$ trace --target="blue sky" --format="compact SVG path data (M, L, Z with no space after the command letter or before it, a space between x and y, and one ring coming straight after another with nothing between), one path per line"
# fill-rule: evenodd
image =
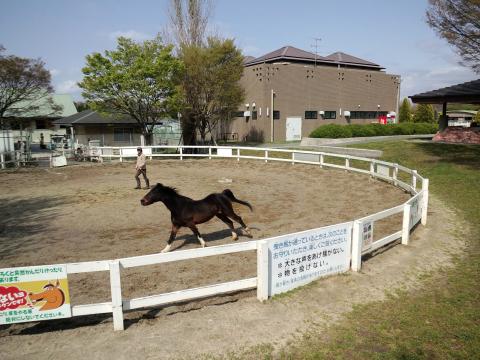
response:
M309 51L313 51L314 38L321 38L318 48L318 55L327 55L338 50L383 65L388 73L402 75L401 97L437 88L480 78L467 68L458 64L459 58L445 41L437 37L425 22L426 0L345 0L341 1L305 0L290 1L286 0L216 0L211 28L223 36L233 38L246 55L259 56L288 44ZM7 49L7 53L25 57L42 58L52 73L52 81L57 93L72 93L76 99L81 99L80 91L75 84L82 79L81 69L84 65L86 54L115 48L117 36L124 35L140 40L150 38L167 26L167 0L105 0L101 1L43 0L4 1L0 15L0 43Z

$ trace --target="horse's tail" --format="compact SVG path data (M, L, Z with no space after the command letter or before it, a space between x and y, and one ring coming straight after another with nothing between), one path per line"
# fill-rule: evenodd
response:
M233 193L230 189L226 189L221 193L224 194L230 201L235 202L244 205L250 208L251 211L254 211L253 210L252 206L248 202L240 200L235 197Z

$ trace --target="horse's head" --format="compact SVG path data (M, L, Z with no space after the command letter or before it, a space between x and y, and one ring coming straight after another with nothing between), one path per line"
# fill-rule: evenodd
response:
M65 300L65 296L63 292L59 287L59 282L57 279L56 285L49 283L43 287L44 291L38 293L34 293L30 292L29 297L32 303L34 303L42 301L46 302L40 310L49 310L57 308L63 305Z
M142 206L147 206L159 201L163 201L165 197L165 190L169 188L164 186L160 183L157 183L140 201Z

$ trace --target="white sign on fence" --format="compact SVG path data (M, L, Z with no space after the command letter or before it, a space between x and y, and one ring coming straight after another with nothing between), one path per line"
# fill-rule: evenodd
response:
M48 320L60 318L71 317L71 311L67 276L66 265L47 265L40 266L0 269L0 324L9 324L22 322Z
M387 166L380 164L376 164L376 172L380 175L381 175L385 177L390 177L390 168Z
M410 205L411 205L410 214L409 229L411 229L420 221L422 217L423 205L424 201L423 196L423 191L411 198L409 201Z
M368 250L372 245L373 241L373 221L367 221L363 223L362 236L362 251Z
M308 283L320 277L348 271L350 266L350 259L351 235L353 223L349 222L277 237L272 239L268 240L269 272L269 296L285 292Z
M230 148L218 148L217 150L217 154L218 156L227 157L232 157L232 149Z

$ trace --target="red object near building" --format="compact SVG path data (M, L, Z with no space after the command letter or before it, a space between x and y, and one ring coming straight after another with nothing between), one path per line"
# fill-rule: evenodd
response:
M385 115L380 115L378 118L378 122L381 124L385 124L383 125L387 124L387 116Z

